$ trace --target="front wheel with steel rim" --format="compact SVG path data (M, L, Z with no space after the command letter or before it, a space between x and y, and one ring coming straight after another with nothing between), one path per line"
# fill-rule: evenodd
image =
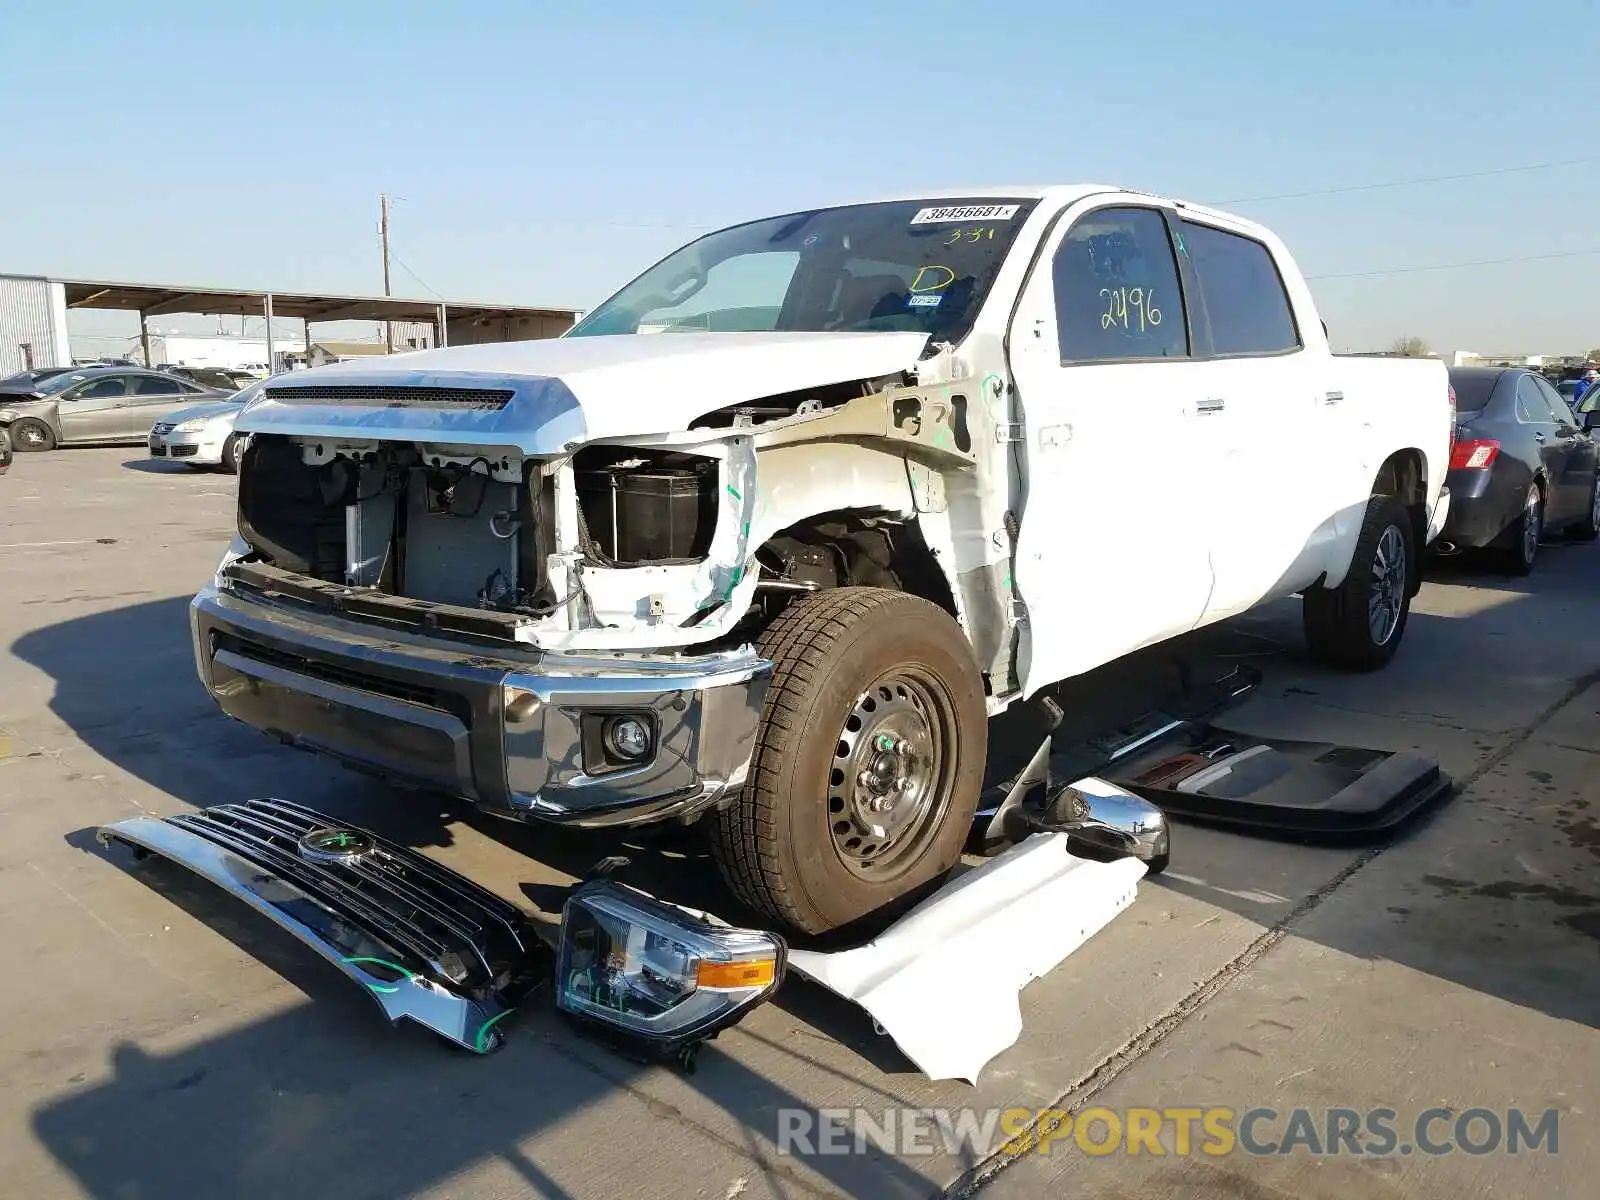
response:
M44 422L34 418L20 418L12 423L9 428L11 440L15 450L20 453L43 452L53 450L57 443L53 430Z
M821 591L793 602L762 634L760 650L774 664L746 787L710 824L712 853L735 895L763 916L799 934L823 934L870 916L890 916L956 865L975 813L986 755L987 723L982 679L963 631L946 611L928 601L888 589L851 587Z
M1544 509L1543 498L1538 484L1530 486L1517 519L1506 531L1499 553L1501 568L1508 575L1525 576L1531 573L1535 564L1544 528Z
M1309 588L1303 596L1303 626L1311 655L1321 662L1347 670L1366 671L1384 667L1395 654L1407 624L1411 598L1416 589L1417 556L1414 544L1415 524L1410 513L1394 496L1376 495L1370 499L1348 571L1338 588Z

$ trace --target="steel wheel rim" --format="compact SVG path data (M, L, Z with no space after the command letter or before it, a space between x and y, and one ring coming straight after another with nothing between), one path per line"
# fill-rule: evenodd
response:
M943 686L922 670L903 667L884 674L858 695L839 733L830 770L827 819L834 850L846 868L859 878L876 882L893 877L917 859L938 834L951 799L955 762L950 750L955 733L955 707Z
M15 439L20 446L38 447L45 444L45 438L42 430L30 424L26 424L15 432Z
M1407 568L1404 537L1396 525L1390 523L1383 531L1375 548L1368 608L1369 631L1375 645L1385 645L1393 635L1398 625L1404 600L1407 577Z
M1538 494L1536 490L1530 492L1524 511L1521 538L1521 546L1524 563L1532 563L1536 557L1541 525Z

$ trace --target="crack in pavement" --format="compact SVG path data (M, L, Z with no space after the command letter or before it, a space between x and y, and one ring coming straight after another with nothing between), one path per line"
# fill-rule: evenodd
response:
M1074 1113L1178 1029L1196 1012L1288 935L1295 923L1320 906L1393 843L1385 843L1365 849L1320 888L1303 898L1291 911L1194 988L1184 998L1065 1089L1061 1096L1047 1108ZM1526 743L1559 712L1600 681L1600 669L1591 670L1572 683L1562 697L1513 734L1454 786L1451 799L1469 789ZM954 1181L941 1195L955 1200L973 1196L1003 1171L1030 1155L1030 1148L1008 1153L1003 1146ZM1032 1147L1037 1121L1012 1140Z

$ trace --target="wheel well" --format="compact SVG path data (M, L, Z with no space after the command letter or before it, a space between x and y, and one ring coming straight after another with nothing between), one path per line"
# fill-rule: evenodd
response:
M795 584L815 590L852 585L878 587L918 596L938 605L955 618L958 614L949 584L917 520L855 511L837 511L809 517L774 534L755 552L763 580Z
M1373 487L1373 495L1391 495L1399 499L1409 515L1412 527L1412 545L1419 558L1426 539L1428 522L1427 500L1428 492L1426 459L1419 449L1399 450L1384 461L1376 477ZM1420 589L1420 572L1412 570L1408 591L1414 596Z

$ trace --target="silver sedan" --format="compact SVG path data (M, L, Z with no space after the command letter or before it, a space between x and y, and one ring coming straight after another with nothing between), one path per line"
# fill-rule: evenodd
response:
M241 409L260 392L266 381L257 381L225 399L168 412L150 428L147 447L152 458L180 461L190 465L219 467L230 473L237 473L238 449L233 425Z

